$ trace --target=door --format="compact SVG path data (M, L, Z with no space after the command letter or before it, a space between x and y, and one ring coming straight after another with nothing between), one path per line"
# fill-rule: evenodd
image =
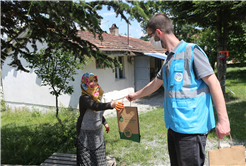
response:
M134 78L135 84L135 91L137 91L141 89L145 86L150 82L150 57L148 56L135 56L134 59L134 68L135 74L134 72L135 80Z

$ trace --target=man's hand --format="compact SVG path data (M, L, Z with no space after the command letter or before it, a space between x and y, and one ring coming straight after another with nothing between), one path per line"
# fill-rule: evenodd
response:
M126 95L126 99L131 102L132 101L136 100L137 98L136 99L136 94L134 93L130 93L130 95L129 93L127 97Z
M127 98L130 102L138 99L139 98L146 96L154 92L158 89L160 88L163 83L164 82L160 79L158 79L157 77L153 80L140 90L134 93L131 93L126 96L126 100Z
M218 122L215 129L216 129L216 133L218 138L221 139L223 139L224 136L229 135L230 135L230 125L229 121L221 121L223 122Z

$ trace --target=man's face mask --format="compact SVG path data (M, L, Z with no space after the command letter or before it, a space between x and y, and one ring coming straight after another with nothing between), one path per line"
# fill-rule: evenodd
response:
M156 42L153 35L150 39L151 44L157 49L162 49L163 48L161 42L161 40L157 41Z

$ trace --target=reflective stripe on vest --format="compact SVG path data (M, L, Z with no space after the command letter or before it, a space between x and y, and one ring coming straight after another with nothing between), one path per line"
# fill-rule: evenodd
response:
M193 91L189 90L179 91L168 91L168 95L169 98L192 98L200 96L206 94L210 93L209 88L207 87L203 87L203 88ZM166 93L164 93L164 97L166 97L167 95Z
M191 98L198 97L198 96L210 93L209 89L207 85L206 86L199 89L191 89L191 75L192 61L191 61L194 48L196 46L201 50L198 46L191 43L190 43L188 44L187 45L185 51L174 54L174 57L172 63L176 62L175 61L175 60L184 59L184 68L182 68L183 71L184 69L182 90L178 91L172 90L168 90L168 97L173 98ZM164 97L167 97L167 95L165 92ZM198 81L203 81L201 80L195 80ZM165 89L167 89L166 87ZM169 87L168 89L170 89Z

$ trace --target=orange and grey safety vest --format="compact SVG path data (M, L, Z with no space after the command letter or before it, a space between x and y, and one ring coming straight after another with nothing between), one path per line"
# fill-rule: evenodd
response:
M172 61L167 61L172 64L164 64L163 73L163 82L165 90L164 93L164 99L165 123L167 129L171 128L173 130L179 133L190 134L205 134L211 129L215 127L214 115L211 96L209 88L205 82L201 79L196 79L194 73L192 66L193 62L194 50L195 47L199 48L203 54L207 57L205 53L197 45L190 43L183 42L177 49L172 58ZM166 70L169 71L167 79ZM167 70L168 65L171 67Z

